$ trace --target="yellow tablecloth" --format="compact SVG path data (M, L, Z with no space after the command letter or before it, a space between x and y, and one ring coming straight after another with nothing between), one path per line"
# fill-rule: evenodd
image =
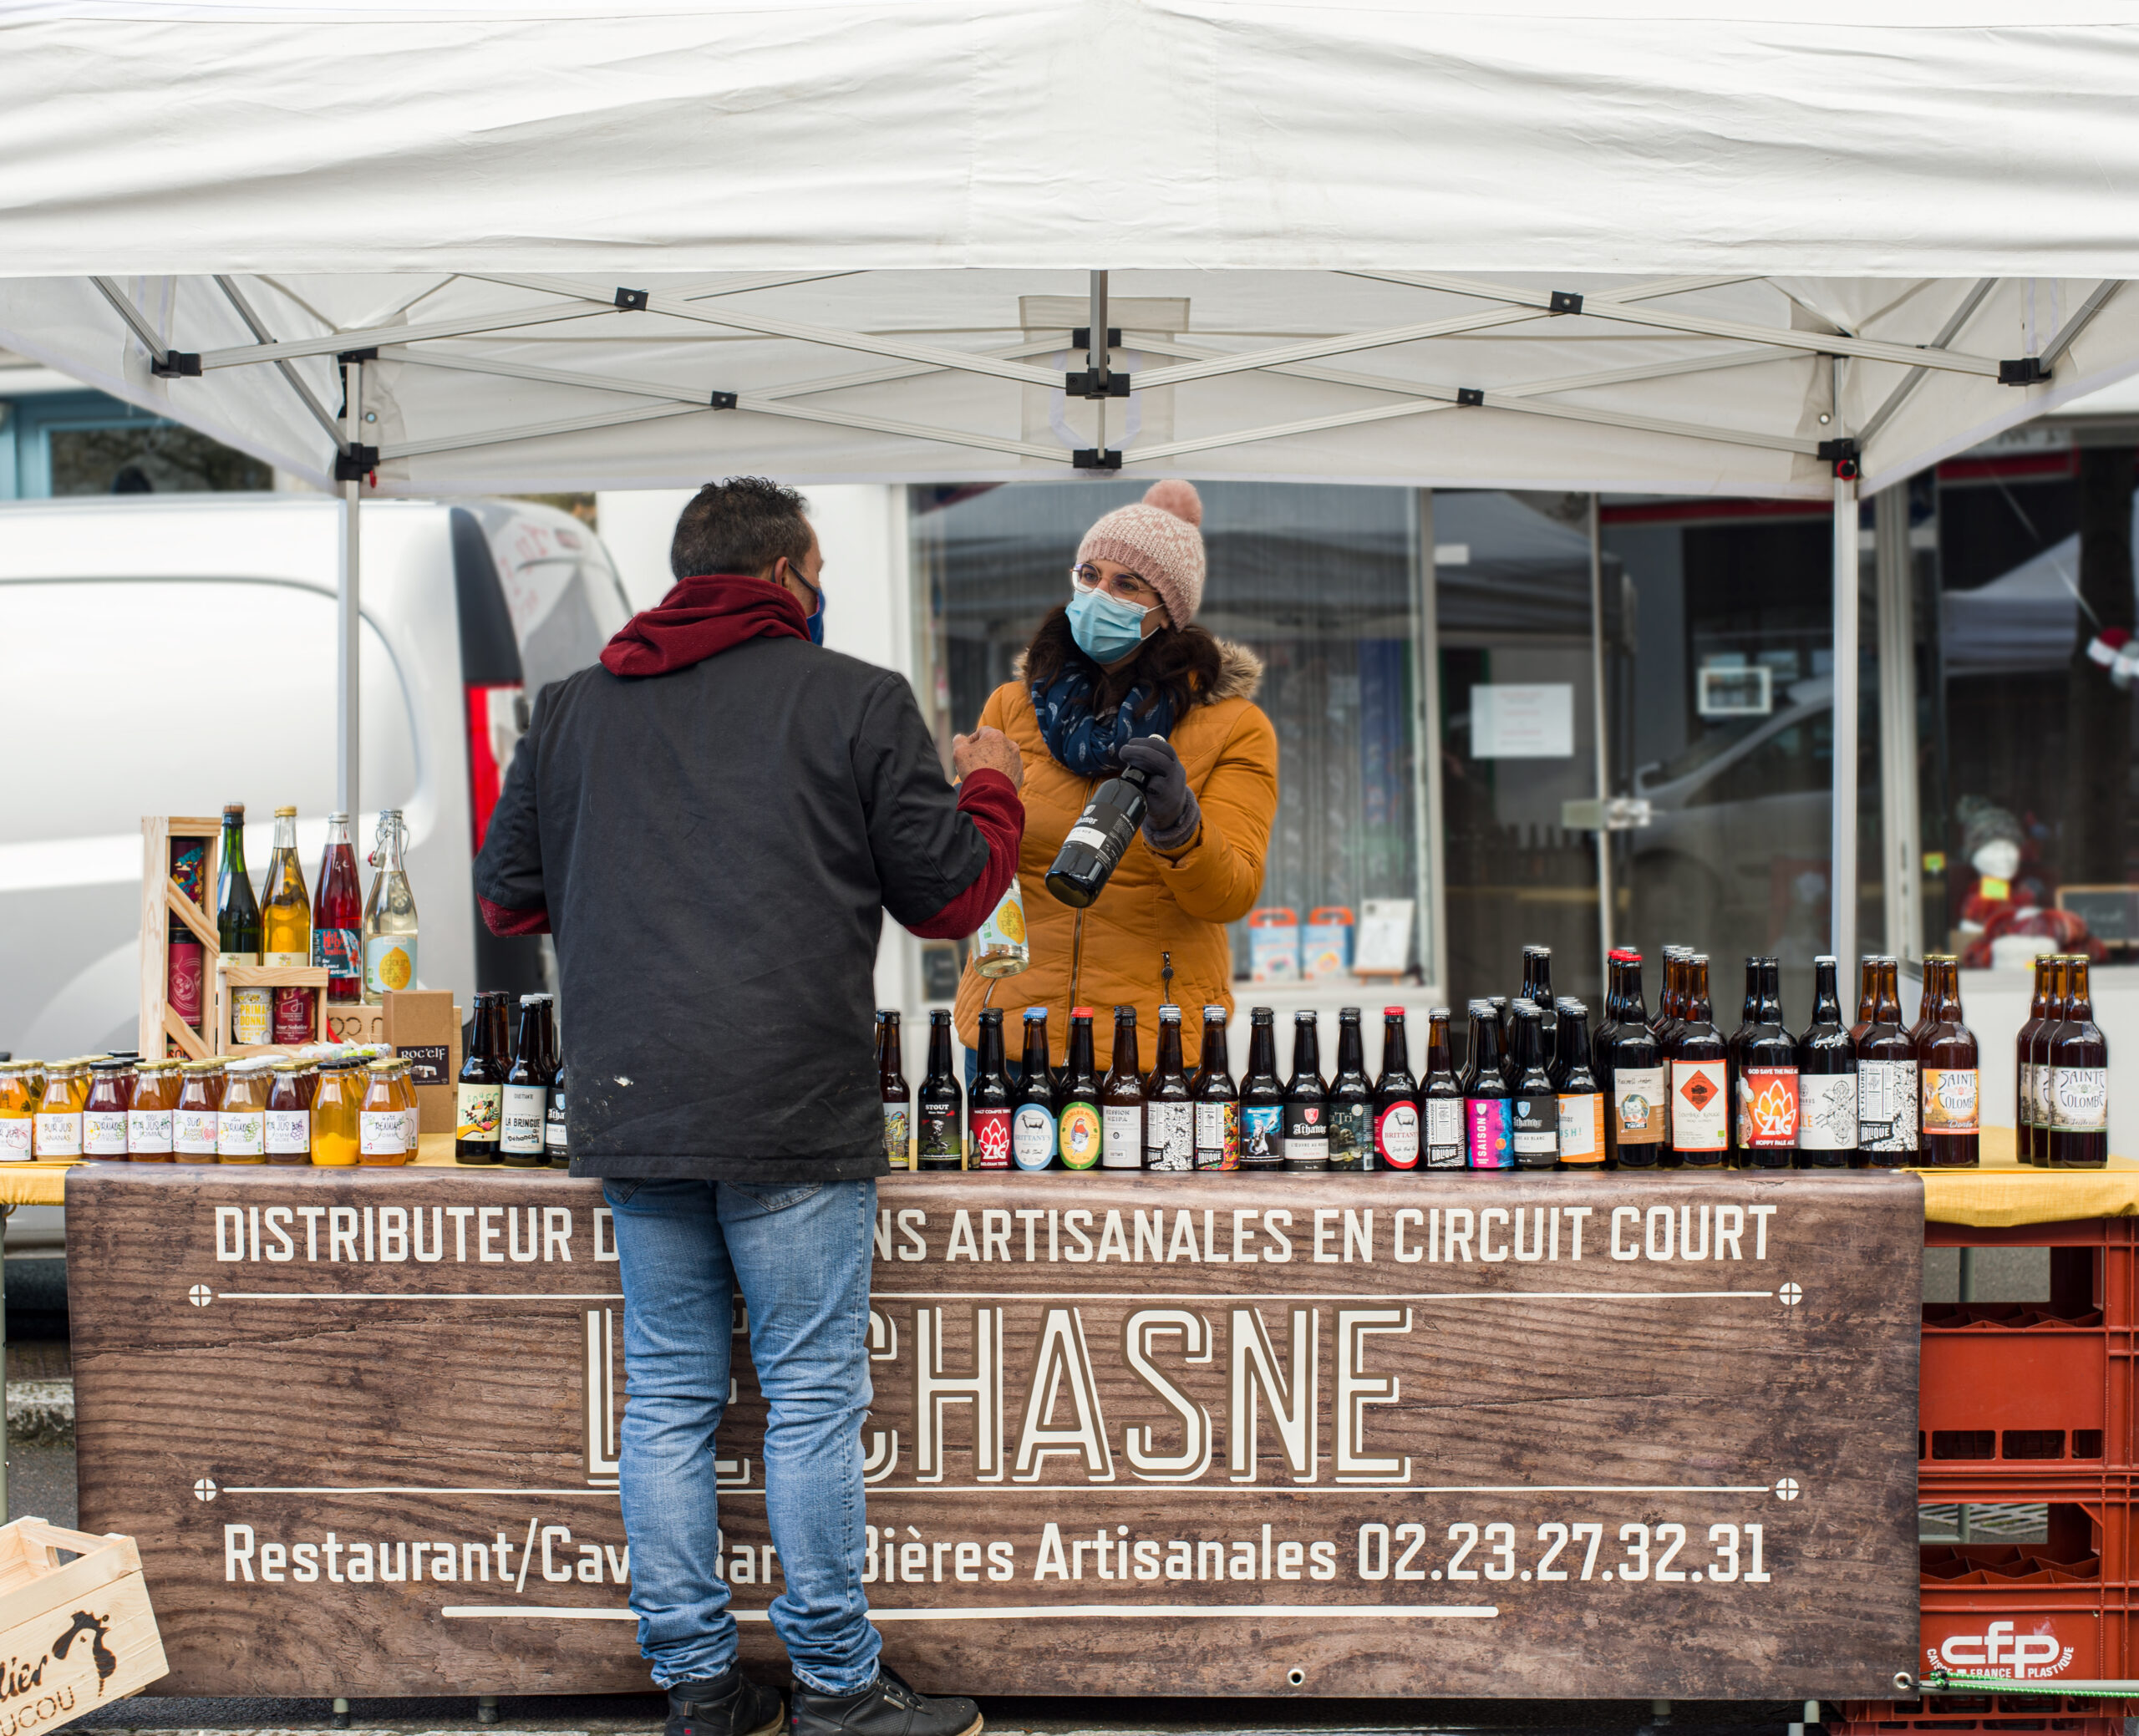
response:
M2139 1161L2112 1155L2106 1170L2090 1171L2050 1171L2020 1166L2013 1160L2013 1130L1991 1127L1983 1132L1983 1167L1974 1170L1923 1170L1926 1220L1930 1222L1992 1228L2139 1214ZM0 1166L0 1205L63 1205L66 1163L35 1163ZM450 1134L421 1135L417 1165L452 1167L454 1161ZM508 1175L531 1172L488 1168L463 1172Z

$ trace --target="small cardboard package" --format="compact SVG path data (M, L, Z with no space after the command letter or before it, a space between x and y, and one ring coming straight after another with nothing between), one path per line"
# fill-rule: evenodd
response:
M388 991L384 998L382 1040L409 1061L419 1108L420 1134L452 1134L455 1125L455 1083L461 1063L461 1017L450 991L443 990Z

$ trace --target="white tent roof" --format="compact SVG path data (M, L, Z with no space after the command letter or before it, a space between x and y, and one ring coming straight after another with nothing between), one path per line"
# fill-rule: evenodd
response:
M1700 18L1625 0L1461 9L1166 0L642 3L615 15L541 1L368 9L119 0L0 0L0 343L327 485L338 352L378 350L363 384L382 492L686 485L740 467L804 480L1066 476L1080 449L1120 450L1128 472L1816 495L1831 487L1822 441L1856 439L1873 487L2139 368L2139 28L2125 6L1952 0L1931 25L1893 3L1710 5ZM1062 391L1100 267L1132 395L1097 405ZM168 352L200 377L156 378Z

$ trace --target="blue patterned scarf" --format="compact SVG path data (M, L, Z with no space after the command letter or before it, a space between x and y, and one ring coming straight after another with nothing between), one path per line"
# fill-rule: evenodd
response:
M1135 737L1151 735L1169 738L1175 717L1172 705L1163 692L1142 684L1132 688L1117 709L1104 714L1095 713L1094 667L1084 659L1069 658L1052 683L1044 688L1035 681L1029 689L1042 732L1052 757L1072 773L1088 777L1110 774L1120 769L1120 749Z

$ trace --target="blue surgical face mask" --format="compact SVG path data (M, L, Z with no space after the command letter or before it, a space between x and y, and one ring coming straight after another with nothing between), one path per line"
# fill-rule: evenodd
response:
M805 618L805 624L811 643L821 647L824 642L825 619L825 596L821 586L814 585L796 569L790 566L790 574L810 589L817 607Z
M1121 601L1098 589L1077 591L1066 611L1075 642L1088 656L1104 667L1125 657L1142 643L1144 620L1149 611Z

